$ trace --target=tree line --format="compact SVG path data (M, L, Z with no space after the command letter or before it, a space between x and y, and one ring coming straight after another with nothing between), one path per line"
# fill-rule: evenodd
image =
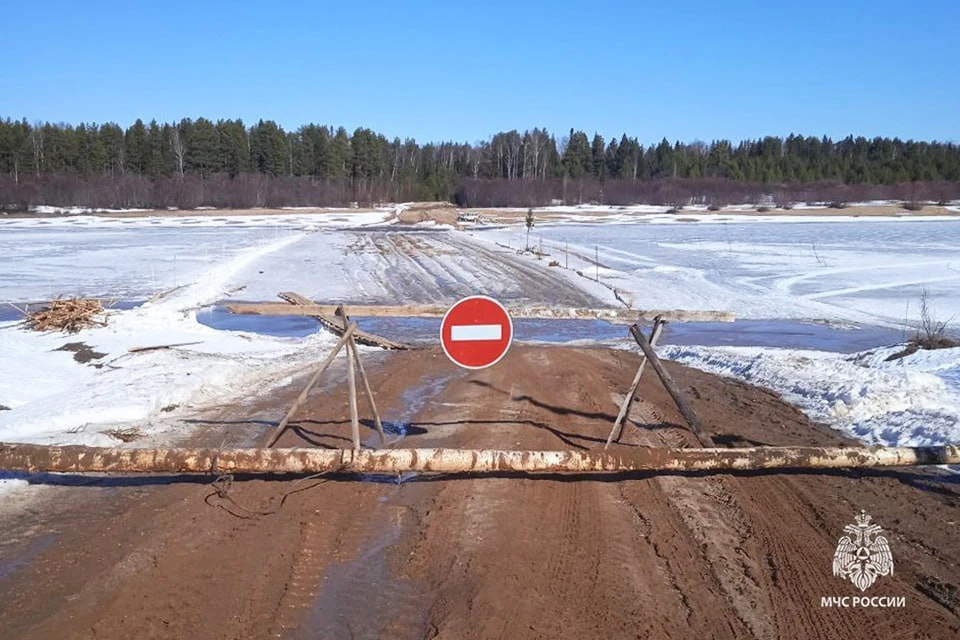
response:
M643 144L627 134L609 139L572 129L558 138L544 129L501 132L480 143L418 143L412 139L390 138L364 127L354 131L312 124L288 132L271 120L248 126L241 121L199 119L168 123L137 121L125 130L115 123L95 124L30 123L25 120L0 119L0 206L19 207L41 204L111 207L149 207L334 205L414 200L454 200L465 206L528 206L595 201L611 204L642 202L677 204L694 201L719 203L742 197L772 196L786 200L882 197L936 200L960 196L960 145L887 138L848 137L838 141L814 136L765 137L755 140Z

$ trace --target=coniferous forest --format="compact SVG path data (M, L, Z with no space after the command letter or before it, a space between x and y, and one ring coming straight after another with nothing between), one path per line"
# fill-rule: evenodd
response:
M542 129L502 132L480 143L418 143L410 139L389 138L363 127L354 131L310 124L291 132L263 119L251 127L239 120L198 119L167 123L137 121L125 130L116 124L54 124L0 119L0 207L20 210L38 204L111 208L337 206L418 200L449 200L466 207L594 203L711 204L770 201L777 203L885 199L934 202L960 198L960 148L957 144L881 138L848 137L841 140L795 135L734 142L725 140L685 143L667 141L646 145L626 135L609 139L573 130L558 136Z

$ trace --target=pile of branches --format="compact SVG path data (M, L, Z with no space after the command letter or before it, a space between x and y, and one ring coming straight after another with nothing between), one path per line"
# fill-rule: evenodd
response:
M74 333L86 328L107 326L106 317L99 317L105 312L100 299L80 298L64 299L58 298L50 301L49 305L37 311L27 314L25 324L36 331L52 331L56 330Z

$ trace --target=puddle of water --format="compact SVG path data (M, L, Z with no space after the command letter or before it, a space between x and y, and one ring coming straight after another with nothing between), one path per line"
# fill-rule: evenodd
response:
M903 342L901 330L869 325L837 325L825 323L783 320L745 320L728 323L703 322L669 323L661 339L661 343L685 346L745 346L814 349L844 353L856 352ZM615 342L625 341L632 344L626 326L600 320L532 319L519 319L514 321L515 338L520 342L569 343L578 341ZM227 330L239 330L281 337L304 337L320 329L318 323L312 319L299 316L263 316L231 314L221 307L215 307L198 313L199 321L213 328ZM438 341L440 320L435 318L358 318L358 326L362 330L412 344L435 345Z
M426 432L412 422L415 415L442 393L448 383L454 378L457 374L434 375L428 374L421 377L417 383L405 389L400 398L400 409L391 411L391 420L381 418L388 445L392 445L409 435L419 435ZM408 472L399 475L365 474L361 476L361 481L394 484L400 484L419 475L415 472ZM379 448L379 436L372 430L362 442L363 447ZM372 420L368 422L373 426Z
M43 551L51 545L57 537L54 533L47 533L31 539L25 549L9 558L0 558L0 580L3 580L12 575L19 570L25 567Z
M240 331L276 337L306 337L316 332L320 327L319 323L312 318L300 316L264 316L237 314L230 313L223 307L218 306L201 309L197 313L197 322L218 330Z
M411 583L394 578L388 555L389 549L399 541L404 530L411 527L401 511L386 531L369 542L354 560L332 565L322 579L316 598L304 624L291 638L296 640L310 638L355 638L359 639L422 635L428 608L421 606L422 595Z

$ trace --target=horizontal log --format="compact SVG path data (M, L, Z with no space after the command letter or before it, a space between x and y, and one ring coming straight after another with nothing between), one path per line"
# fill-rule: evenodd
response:
M221 473L261 474L266 473L308 474L326 472L396 473L404 472L469 473L521 472L534 473L613 473L630 471L663 472L724 470L733 471L776 469L829 469L960 464L960 447L953 445L911 448L859 447L772 447L681 449L671 448L638 448L620 452L580 451L524 451L447 449L339 450L317 449L200 449L178 448L138 449L68 446L64 447L0 443L0 470L30 472L180 473L184 474Z
M368 346L373 346L391 350L405 350L411 348L407 345L392 341L386 338L354 329L354 340L358 343ZM342 336L344 331L342 324L333 315L318 314L312 316L328 330L338 336ZM314 305L311 300L294 292L281 292L277 295L292 305L299 306L305 306Z
M638 310L618 308L570 308L524 305L513 305L506 308L513 319L600 319L615 323L631 324L641 320L652 320L659 315L664 321L685 322L731 322L735 320L734 314L720 311L650 310ZM229 312L240 314L300 316L334 315L338 305L325 304L293 305L278 303L230 303L225 306ZM351 304L347 307L350 317L409 317L442 318L451 305L408 305L400 306Z

